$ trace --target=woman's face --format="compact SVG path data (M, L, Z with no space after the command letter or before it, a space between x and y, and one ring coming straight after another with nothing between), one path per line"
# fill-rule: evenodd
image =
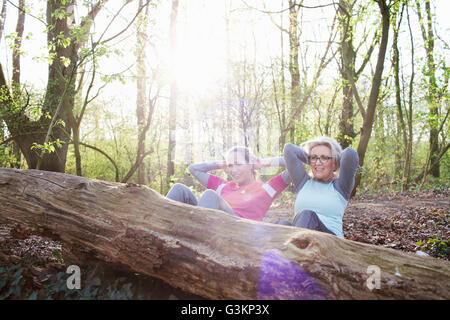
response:
M241 185L251 183L254 179L252 169L253 165L246 162L245 158L243 154L239 152L229 152L227 159L227 171L232 177L233 181Z
M309 159L312 172L313 176L315 180L323 182L327 182L331 181L334 176L335 166L335 162L332 156L331 150L328 146L324 145L320 145L313 147L310 151Z

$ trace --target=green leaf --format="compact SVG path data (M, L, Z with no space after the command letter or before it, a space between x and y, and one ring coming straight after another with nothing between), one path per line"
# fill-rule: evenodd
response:
M57 258L58 262L62 264L63 262L63 260L59 251L57 250L53 250L52 254Z
M61 61L66 68L70 65L71 61L70 62L70 58L67 58L63 56L60 57Z

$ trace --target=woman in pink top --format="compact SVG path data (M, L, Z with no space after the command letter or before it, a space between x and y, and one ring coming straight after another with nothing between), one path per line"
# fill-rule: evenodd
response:
M208 162L190 165L189 170L194 177L204 186L208 189L201 196L198 201L195 196L189 188L182 184L175 184L167 195L168 198L185 203L214 209L218 209L237 216L254 220L261 221L269 209L272 202L291 182L290 176L286 170L271 179L266 183L256 180L256 170L265 167L277 166L278 167L285 167L284 159L282 157L262 159L256 157L251 154L248 148L242 147L234 147L228 153L226 162ZM217 176L209 174L208 171L226 169L233 181L228 181Z

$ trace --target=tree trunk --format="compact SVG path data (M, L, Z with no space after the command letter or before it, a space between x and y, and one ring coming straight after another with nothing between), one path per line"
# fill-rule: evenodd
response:
M21 66L21 57L22 41L24 29L25 19L25 0L19 0L18 13L18 18L16 26L16 33L14 41L13 54L13 65L12 80L11 82L14 96L16 90L20 92L20 88L21 84L20 82ZM11 145L15 159L14 161L11 161L11 167L16 168L20 168L21 156L20 146L15 142L13 141Z
M411 47L410 52L411 50L411 74L409 83L408 102L408 109L404 108L407 115L407 135L408 139L407 144L405 147L406 151L405 154L406 154L404 170L403 183L402 189L406 190L409 188L411 177L412 148L414 136L413 138L413 93L415 73L414 63L415 59L415 53L414 38L413 33L411 28L409 12L408 6L406 6L407 19L407 23L409 32L409 36Z
M382 20L382 34L381 39L375 72L372 80L372 84L366 113L363 121L363 125L361 129L361 138L357 150L359 158L359 166L362 167L364 163L364 158L371 135L375 116L375 112L378 100L381 83L382 74L384 67L385 53L386 55L389 32L390 20L390 15L389 8L384 0L378 0L378 4L380 9ZM361 174L357 173L355 180L355 185L352 194L354 194L356 189L359 185L361 180Z
M81 265L88 263L101 263L161 279L170 285L196 295L212 299L450 299L450 262L342 239L325 233L238 218L219 211L186 205L169 200L145 186L107 182L66 174L33 170L0 169L0 200L2 204L0 223L12 223L62 241L63 257Z
M32 162L36 161L36 166L30 167L51 171L64 172L65 168L68 146L71 137L72 129L69 118L69 110L73 109L75 102L75 83L78 64L78 43L72 41L67 45L58 42L58 38L62 36L67 39L72 39L71 29L67 18L59 19L53 14L59 10L64 10L64 12L69 12L70 3L64 4L51 0L47 2L47 23L53 27L48 29L47 40L50 48L55 47L49 50L55 57L49 67L48 81L44 101L43 113L49 112L51 116L63 121L63 123L57 123L50 130L50 141L60 139L63 143L61 147L55 147L55 152L41 156L37 153L33 152L30 154ZM46 142L46 135L39 137L41 145ZM66 65L62 58L70 59L70 64ZM60 109L57 108L61 105Z
M435 165L429 169L431 173L434 177L440 177L440 166L438 161L436 161L439 150L439 134L438 125L436 120L439 116L439 105L440 101L438 91L439 91L436 78L436 64L434 60L434 38L432 22L432 15L429 0L425 1L426 26L422 17L420 3L416 0L417 10L420 25L424 42L424 46L426 51L427 69L424 74L428 77L428 96L426 97L429 107L429 120L428 120L430 128L429 143L430 146L428 163L434 163Z
M81 154L80 147L80 129L77 123L72 126L73 132L73 142L75 159L76 167L76 173L78 176L82 176Z
M49 67L48 85L45 96L43 113L54 117L57 107L61 103L61 112L55 117L64 121L64 124L58 123L51 129L49 138L52 141L59 139L63 142L61 148L55 146L55 152L41 155L40 152L31 149L34 143L43 144L46 142L47 129L51 121L44 116L38 121L30 121L22 112L5 121L15 141L19 146L27 162L29 168L37 168L39 165L41 169L51 171L64 172L68 145L67 143L70 139L71 128L65 110L69 108L73 107L73 87L74 75L77 58L73 43L65 47L56 43L56 38L61 36L70 37L70 31L67 23L67 19L57 19L52 15L55 10L64 10L68 7L52 1L47 1L47 22L54 27L49 29L48 34L48 44L53 43L54 46L50 53L56 54L53 62ZM13 84L18 83L20 75L20 56L15 54L13 60L13 64L15 71L13 75ZM60 58L63 57L70 58L70 65L66 67ZM0 86L7 86L3 76L0 82ZM23 23L22 19L19 15L19 22ZM20 30L18 22L17 30Z
M342 147L344 149L351 145L356 135L353 123L353 85L356 81L355 70L356 53L353 47L354 20L352 20L353 6L346 0L340 0L338 10L338 16L340 35L340 53L342 68L341 74L342 76L342 95L343 93L342 109L339 128L338 141Z
M73 4L69 1L63 1L47 0L47 42L49 49L49 54L53 59L49 66L48 79L43 106L43 115L39 121L30 121L24 113L26 105L22 106L20 113L8 114L4 120L14 140L19 146L27 162L28 168L38 168L49 171L64 172L68 147L72 130L69 114L72 110L74 105L74 86L79 59L78 52L84 41L76 41L71 32L71 26L67 14L72 12L71 8ZM88 16L82 19L80 26L85 30L85 35L89 33L90 27L89 21L94 19L107 0L103 0L94 5ZM55 143L55 152L43 154L31 149L35 143L40 145L58 140L62 142L59 148ZM6 100L3 105L7 106L10 102L10 91L3 73L0 68L0 86L8 90ZM66 14L61 18L60 14L55 14L55 12ZM46 117L53 117L53 123Z
M178 93L178 89L173 68L172 76L170 87L169 115L169 139L168 144L167 167L166 185L167 191L170 186L171 180L175 172L175 166L174 162L175 158L176 136L176 113ZM172 57L170 58L173 60L176 50L176 29L178 10L179 0L172 0L172 4L170 22L170 45ZM172 69L174 64L172 60Z
M395 156L396 160L395 165L396 171L400 173L400 167L403 167L403 171L401 181L402 191L405 191L408 183L405 179L408 180L406 173L406 169L409 165L407 162L409 161L408 154L408 142L409 138L406 126L405 117L403 113L403 109L401 96L402 90L400 84L400 52L398 44L399 33L405 5L404 4L399 4L400 8L398 8L392 17L393 35L393 42L392 46L393 50L392 61L394 77L395 97L397 112L397 143L400 139L400 132L402 137L403 147L397 146L395 152ZM401 166L401 159L404 159L403 166Z
M147 101L146 93L147 87L146 76L147 78L146 57L146 53L147 45L146 34L148 22L148 6L144 14L142 13L138 16L137 27L137 40L136 57L137 79L137 101L136 105L137 127L138 145L136 158L140 158L145 152L146 135L140 134L144 131L146 117L145 116L145 112ZM137 182L140 184L145 184L145 164L142 162L137 169L138 173L138 177ZM139 0L139 7L143 6L142 5L143 0Z
M299 50L298 27L298 15L300 7L295 1L289 0L289 45L290 49L289 58L289 70L291 77L291 91L290 95L291 101L291 108L294 109L298 108L298 105L300 101L300 83L299 64L298 60Z
M283 30L280 33L280 47L281 55L280 60L281 64L280 69L280 77L281 101L280 106L281 104L281 109L279 112L279 116L280 130L278 150L282 151L286 142L286 134L285 130L286 124L286 93L285 72L284 51L284 47ZM281 20L281 30L283 26L282 14L280 18Z
M6 17L7 0L3 0L2 2L2 6L0 14L0 40L2 39Z
M232 109L232 99L233 101L232 84L233 79L232 76L232 68L233 56L232 56L230 23L231 17L231 4L229 0L225 1L225 21L226 43L226 76L227 82L226 101L225 110L224 133L224 150L229 150L233 145L233 132Z
M16 26L16 35L14 40L13 55L13 66L12 79L12 83L13 89L15 85L20 85L20 70L21 72L20 63L21 51L25 20L25 0L19 0L18 14L18 18Z

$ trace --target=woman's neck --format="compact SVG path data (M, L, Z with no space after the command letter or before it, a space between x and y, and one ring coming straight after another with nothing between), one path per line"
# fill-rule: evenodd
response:
M251 184L256 181L253 177L251 178L241 182L240 183L236 182L240 187L245 186Z
M320 179L320 180L313 177L313 179L319 182L326 183L328 183L334 180L335 179L335 175L334 173L331 175L326 179Z

